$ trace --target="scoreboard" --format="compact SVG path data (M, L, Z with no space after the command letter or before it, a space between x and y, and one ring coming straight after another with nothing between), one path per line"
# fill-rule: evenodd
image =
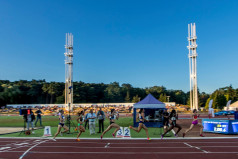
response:
M220 133L227 134L238 134L238 120L224 120L208 119L204 119L203 118L202 123L204 127L203 131L206 132Z

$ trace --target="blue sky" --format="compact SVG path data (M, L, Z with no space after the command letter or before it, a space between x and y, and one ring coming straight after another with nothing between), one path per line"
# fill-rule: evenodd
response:
M189 23L195 22L197 27L198 61L198 86L200 90L211 94L215 89L232 84L234 88L238 87L237 61L238 57L238 0L172 0L168 1L160 0L77 0L10 0L0 0L0 55L1 59L0 66L0 79L12 81L22 79L26 80L37 79L46 79L46 81L64 81L64 55L65 33L72 32L74 36L74 81L92 82L97 83L101 82L108 83L116 81L123 83L129 83L136 87L164 86L168 89L179 89L189 91L189 71L187 43L187 27Z

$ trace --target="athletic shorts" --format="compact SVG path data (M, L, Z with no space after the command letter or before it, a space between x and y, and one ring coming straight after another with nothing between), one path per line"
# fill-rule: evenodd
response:
M111 122L110 120L110 125L114 123L115 122Z
M197 125L198 124L198 120L196 120L192 122L193 125Z
M169 120L163 120L163 124L164 126L168 126L169 122Z
M139 123L145 123L143 121L139 121Z
M59 123L59 125L62 125L60 126L64 127L64 123Z
M176 126L176 120L174 120L170 123L174 126Z

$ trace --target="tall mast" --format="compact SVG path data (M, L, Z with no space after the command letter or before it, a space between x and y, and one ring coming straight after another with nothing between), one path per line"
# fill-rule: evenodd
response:
M65 51L64 56L65 54L65 105L66 107L69 111L72 110L73 106L73 37L72 33L66 33L66 38Z
M189 65L190 83L190 106L191 110L196 109L198 110L198 99L197 82L197 50L196 52L197 47L196 40L197 40L196 31L196 27L195 23L190 23L192 24L188 24L188 44L187 48L189 49L189 55L188 53L189 61Z

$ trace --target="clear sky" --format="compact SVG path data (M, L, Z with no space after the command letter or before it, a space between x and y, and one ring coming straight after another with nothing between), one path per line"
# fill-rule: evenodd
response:
M195 22L197 27L198 62L198 86L200 90L211 94L215 89L232 84L234 88L238 87L237 61L238 57L238 0L136 0L23 0L0 0L0 80L17 80L46 79L46 81L64 81L65 74L64 55L65 33L72 32L74 36L74 81L92 82L97 83L101 82L108 83L116 81L123 83L129 83L136 87L164 86L168 89L179 89L189 91L189 75L187 29L189 23Z

